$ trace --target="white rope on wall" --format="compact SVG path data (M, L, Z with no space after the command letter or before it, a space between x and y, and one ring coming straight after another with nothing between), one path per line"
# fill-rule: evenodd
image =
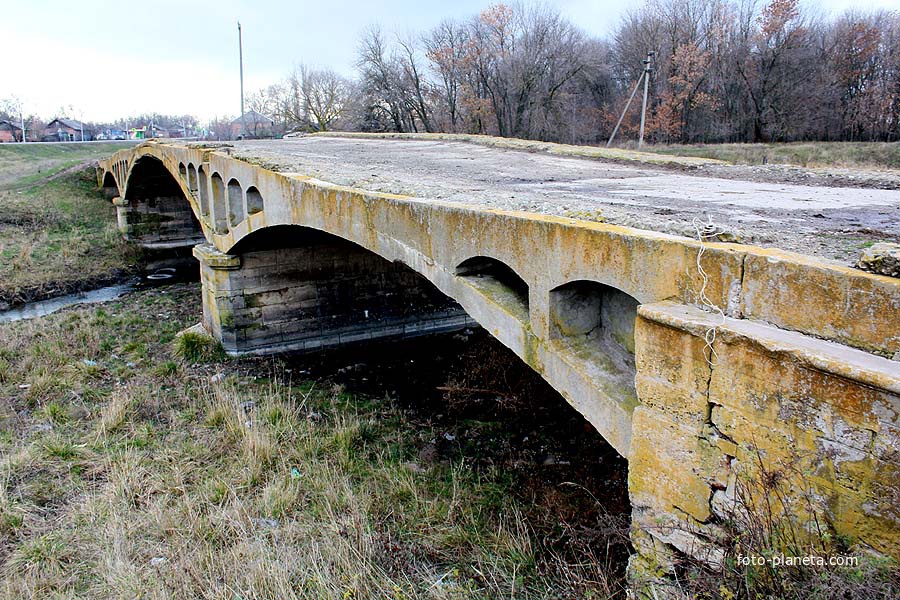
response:
M716 366L718 357L713 346L716 338L718 328L725 323L725 314L723 309L709 299L706 293L709 281L709 277L702 265L701 259L706 250L706 240L717 236L725 231L713 223L711 215L707 215L706 223L699 217L692 218L692 224L695 230L699 244L700 244L696 259L697 268L702 280L702 284L698 296L699 302L706 310L717 313L720 317L720 322L707 329L704 337L708 351L707 361L711 367Z

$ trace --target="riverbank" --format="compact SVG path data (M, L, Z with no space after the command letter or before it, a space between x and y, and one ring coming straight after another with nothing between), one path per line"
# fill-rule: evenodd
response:
M0 191L0 307L6 307L123 282L134 274L142 257L140 250L124 242L117 228L115 207L98 191L93 170L87 168L28 188Z
M611 596L622 594L627 526L627 494L621 461L574 411L562 412L540 384L503 355L504 348L479 335L431 342L443 381L430 376L419 403L407 385L401 401L395 395L416 366L402 367L407 355L423 356L421 345L391 357L369 352L369 366L350 355L235 360L210 351L189 360L175 358L177 332L200 319L199 288L192 283L134 292L104 305L71 308L41 319L0 325L0 393L6 400L0 416L0 561L4 564L2 589L8 597L197 597L230 590L244 597L434 597L438 598ZM619 513L602 509L599 499L617 496ZM503 367L504 377L491 379L491 365ZM369 396L357 391L374 379Z

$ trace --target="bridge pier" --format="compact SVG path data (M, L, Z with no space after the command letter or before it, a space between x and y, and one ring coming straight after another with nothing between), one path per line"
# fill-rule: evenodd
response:
M116 207L119 228L126 239L133 241L145 248L167 249L192 246L205 240L201 224L194 214L192 207L180 185L162 162L154 157L143 157L134 163L132 176L122 196L113 198L113 203ZM104 189L108 195L114 188L108 184L111 178L105 178Z
M366 250L307 229L305 244L293 247L259 247L233 254L224 254L206 244L194 247L194 255L200 262L203 303L203 325L231 355L272 353L284 351L310 351L370 340L412 337L457 330L478 325L456 303L439 292L427 281L404 265L389 262Z
M118 197L112 199L117 211L118 226L125 239L135 242L145 248L165 249L192 246L205 240L199 223L194 216L190 206L184 198L169 196L137 200Z

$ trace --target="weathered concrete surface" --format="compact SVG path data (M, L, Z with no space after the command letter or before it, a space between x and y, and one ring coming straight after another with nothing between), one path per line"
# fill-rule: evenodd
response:
M457 189L440 201L353 188L234 159L233 150L150 143L116 155L103 166L127 192L137 160L157 160L173 175L214 251L198 251L204 266L205 319L221 340L235 323L219 314L211 297L223 297L234 282L247 296L247 276L227 271L278 264L278 254L260 255L261 266L241 261L280 225L324 232L420 274L551 383L629 462L635 530L634 572L654 572L668 553L687 553L715 562L720 556L715 534L733 496L737 474L757 456L774 469L784 462L800 462L819 498L829 529L900 558L900 515L882 502L897 485L897 451L900 447L900 362L889 360L900 348L900 280L867 273L795 253L735 244L709 243L644 230L551 215L486 207L488 197L534 195L542 177L559 177L558 169L623 169L619 166L527 164L525 176L496 161L487 163L508 179L527 178L526 185L481 189L481 204L462 203L469 195ZM365 150L374 163L366 166L348 149L351 167L385 178L430 181L417 165L469 154L468 146L434 150L399 142L408 164L382 156L395 148L382 139L377 151ZM301 290L309 274L275 273L276 284ZM317 163L340 172L338 147L326 145ZM570 178L552 197L558 202L586 181ZM445 187L481 185L466 174ZM258 147L281 148L281 143L244 145L256 156ZM705 339L717 331L711 358ZM726 318L704 309L719 306ZM623 173L622 181L644 176ZM286 161L297 155L279 151Z
M740 241L839 260L848 265L855 260L861 243L871 240L900 240L900 192L892 190L838 188L741 181L702 176L692 171L676 172L637 162L617 163L566 156L560 153L528 152L456 142L315 136L286 141L235 141L232 155L284 172L297 173L336 184L378 192L591 220L602 218L611 223L694 237L693 218L711 216L716 224L737 235ZM695 167L703 159L680 159ZM527 143L552 150L559 145ZM665 162L677 159L643 154Z
M812 497L815 510L839 531L880 552L897 555L900 544L900 462L896 459L900 444L900 369L895 361L753 321L717 317L693 307L665 302L640 307L636 330L637 390L641 403L633 415L633 441L629 476L636 524L653 539L678 548L682 552L712 559L707 541L721 535L720 524L734 506L736 478L764 468L781 474L790 485L778 490L794 501L793 514ZM717 332L711 356L704 336L713 326Z

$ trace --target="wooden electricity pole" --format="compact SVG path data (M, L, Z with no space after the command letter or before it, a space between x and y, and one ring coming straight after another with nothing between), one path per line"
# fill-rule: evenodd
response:
M645 66L643 75L644 79L643 101L642 106L639 137L638 148L642 147L644 136L646 109L648 97L648 87L652 66L652 62L655 55L655 51L649 51L646 58L643 62L644 66Z
M649 51L647 57L643 62L644 66L644 70L635 85L611 135L606 145L608 147L613 143L614 139L642 81L644 82L643 100L641 118L639 147L642 145L645 120L645 115L648 93L648 86L652 59L655 55L655 51Z

